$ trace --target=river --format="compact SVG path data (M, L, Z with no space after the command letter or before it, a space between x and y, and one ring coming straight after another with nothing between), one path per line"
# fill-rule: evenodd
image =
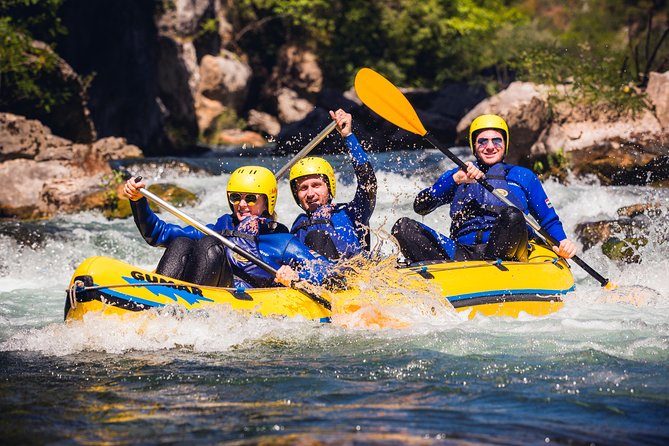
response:
M462 314L412 315L408 329L379 329L353 324L327 324L295 319L265 319L226 312L152 315L129 322L110 317L63 323L65 289L76 266L91 255L108 255L148 269L155 267L162 250L145 245L131 219L108 221L98 213L90 212L30 223L5 222L0 225L0 400L0 443L5 444L415 444L473 444L666 445L669 441L669 265L666 244L660 244L666 223L657 223L648 228L649 244L640 248L641 264L620 264L604 257L598 245L581 255L591 266L620 286L608 292L576 265L572 265L577 289L564 297L565 308L544 318L479 318L469 321ZM379 241L400 216L411 216L412 197L452 164L436 151L373 154L379 185L379 198L371 224ZM617 218L617 208L655 200L669 209L669 190L646 187L603 187L592 179L573 179L566 185L550 180L543 183L570 236L579 222ZM257 159L220 156L196 160L218 175L183 173L171 168L134 169L151 181L172 181L197 193L202 201L184 211L208 223L229 210L223 195L229 172L241 164L262 162ZM329 156L338 171L338 202L352 199L355 188L352 170L343 156ZM285 179L280 183L277 209L280 220L290 224L298 212ZM448 208L441 208L423 220L434 227L448 227ZM288 158L277 158L268 167L279 168Z

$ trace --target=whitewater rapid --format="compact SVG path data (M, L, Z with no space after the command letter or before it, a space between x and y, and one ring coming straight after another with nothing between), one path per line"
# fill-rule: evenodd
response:
M28 224L17 223L0 236L0 246L5 254L0 265L0 349L37 351L57 355L87 350L113 352L141 349L155 350L187 345L202 351L224 351L250 339L260 340L269 335L292 339L313 331L313 324L305 321L251 319L234 314L225 314L217 318L202 318L197 315L166 316L137 323L142 327L115 320L84 321L81 325L63 323L64 291L76 266L89 256L100 255L113 257L144 268L153 269L163 250L148 246L140 237L132 219L108 221L98 212L86 212ZM517 349L525 348L525 342L535 342L537 336L550 338L557 351L579 347L590 342L594 348L633 358L651 352L667 356L669 301L669 263L666 246L651 238L648 245L639 248L643 261L637 264L621 264L605 258L598 245L580 255L596 270L620 286L616 292L608 292L576 265L572 265L577 290L565 296L565 309L546 318L522 318L515 320L478 318L471 322L462 317L428 317L417 313L410 330L378 332L362 330L366 336L388 338L414 336L457 329L469 333L468 350L485 337L479 348L494 349L496 342L490 340L490 333L497 333L507 349L514 347L505 339L507 332L521 333ZM384 240L379 249L387 255L393 255L393 245L386 240L393 223L402 216L420 217L412 213L412 203L416 193L433 182L451 164L433 152L413 162L405 162L412 152L374 155L374 162L387 168L377 170L379 189L377 205L371 221L373 245ZM669 208L667 190L644 187L603 187L593 179L570 178L567 185L550 179L543 184L572 239L577 223L617 218L617 208L637 203L658 202ZM165 169L147 178L151 182L174 182L196 193L200 198L199 203L183 210L201 221L212 222L220 215L229 211L224 192L229 173L218 176L179 173ZM356 189L352 170L343 156L330 157L338 173L338 202L351 200ZM280 183L277 210L280 221L289 224L299 212L284 178ZM450 222L446 206L421 219L425 224L447 231ZM321 336L336 336L346 332L346 328L334 324L317 331ZM619 334L630 330L634 334L631 339ZM177 222L173 216L162 214L167 221ZM650 234L667 229L650 227ZM101 336L111 331L115 336ZM62 338L69 339L64 347Z

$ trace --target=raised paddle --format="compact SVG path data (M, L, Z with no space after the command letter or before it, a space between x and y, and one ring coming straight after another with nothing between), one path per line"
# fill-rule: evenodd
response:
M279 180L296 163L310 152L327 136L336 128L336 123L334 120L317 135L299 152L281 168L276 172L275 176L277 180Z
M363 68L357 74L355 80L355 90L361 101L380 116L403 129L421 136L444 154L463 170L467 170L467 165L429 133L424 127L411 104L401 91L383 76L368 68ZM600 283L604 287L608 289L614 289L615 285L601 275L578 256L573 256L572 260ZM549 243L554 246L559 246L558 242L530 215L523 213L527 223ZM509 206L516 207L513 203L492 187L485 179L481 178L476 181L497 198Z
M277 272L275 268L253 254L245 250L215 231L179 210L156 195L144 188L139 189L141 194L172 214L178 218L194 227L205 234L216 238L225 246L258 266L267 272L276 276ZM293 288L303 293L313 300L329 310L331 309L331 305L329 301L303 288L306 285L301 282L294 282ZM136 178L135 182L141 181L142 176Z

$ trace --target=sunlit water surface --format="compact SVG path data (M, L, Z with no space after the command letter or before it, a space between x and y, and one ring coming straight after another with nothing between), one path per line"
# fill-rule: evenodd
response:
M127 320L92 315L81 322L63 323L64 291L76 266L89 256L104 255L152 269L163 252L144 243L131 220L108 221L97 213L84 213L36 223L3 223L0 237L0 355L0 436L2 444L189 444L282 442L288 444L668 444L669 436L669 268L667 245L660 243L668 227L659 221L647 230L650 242L640 249L641 264L618 264L604 257L598 245L581 256L599 272L621 286L615 291L607 291L576 266L572 266L578 288L564 298L565 308L545 318L479 318L469 321L462 314L415 312L416 296L407 296L407 306L401 310L409 326L402 329L366 327L352 322L324 324L298 319L262 319L221 310L191 314L163 312ZM380 187L377 207L372 220L373 242L381 242L399 216L412 216L413 196L452 165L436 152L397 152L373 156ZM654 201L669 207L667 190L638 187L602 187L593 181L573 180L566 186L550 180L544 184L570 235L579 222L617 218L618 207ZM154 181L173 181L199 194L200 203L184 211L208 223L228 210L223 194L230 170L258 159L206 159L220 175L178 174L168 169L136 172ZM342 157L329 157L338 170L338 202L352 199L355 187L351 168ZM285 179L281 182L277 209L281 220L290 224L298 212ZM425 223L445 230L449 223L447 207L424 218ZM287 160L279 157L270 166L275 170ZM385 242L380 249L390 255L391 247Z

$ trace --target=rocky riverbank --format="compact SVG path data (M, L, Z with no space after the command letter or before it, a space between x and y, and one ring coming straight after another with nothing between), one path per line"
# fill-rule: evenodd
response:
M58 214L105 207L107 185L114 175L108 161L142 156L141 150L136 146L128 144L123 138L111 137L100 139L92 143L81 144L53 135L49 129L38 121L6 113L0 113L0 182L4 185L0 190L0 217L13 217L25 219L46 218Z

